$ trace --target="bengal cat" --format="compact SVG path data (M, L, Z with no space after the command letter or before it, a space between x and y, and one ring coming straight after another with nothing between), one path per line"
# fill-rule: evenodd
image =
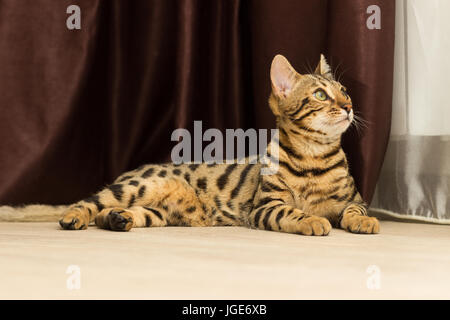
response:
M64 230L85 230L92 221L100 228L117 231L128 231L134 227L192 226L244 226L260 229L316 236L328 235L333 225L354 233L377 234L380 228L377 219L367 215L367 207L357 190L353 179L350 174L346 157L341 147L341 136L354 120L352 102L344 86L335 80L323 54L314 73L301 75L294 70L285 57L278 55L272 61L270 73L272 90L269 100L270 107L276 118L279 140L272 140L267 147L268 162L261 164L176 164L146 165L121 175L115 182L96 194L66 208L59 223ZM260 175L260 169L278 164L278 171L270 175ZM273 149L279 147L276 159Z

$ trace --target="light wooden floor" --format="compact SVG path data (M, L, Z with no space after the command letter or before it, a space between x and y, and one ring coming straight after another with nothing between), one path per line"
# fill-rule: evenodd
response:
M450 226L389 222L382 222L382 233L378 235L354 235L336 229L327 237L310 237L230 227L202 228L184 228L180 227L135 229L127 233L109 232L92 227L85 231L62 231L55 223L0 223L0 298L63 299L81 298L160 299L337 299L353 298L360 299L375 298L450 298ZM68 290L66 283L70 275L65 272L70 264L80 267L81 285L80 290Z

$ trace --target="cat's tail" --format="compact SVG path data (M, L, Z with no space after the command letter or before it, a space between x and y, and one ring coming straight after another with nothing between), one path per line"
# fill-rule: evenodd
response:
M63 205L59 206L43 205L28 205L24 206L17 207L5 206L0 206L0 222L56 222L60 220L64 212L68 207Z

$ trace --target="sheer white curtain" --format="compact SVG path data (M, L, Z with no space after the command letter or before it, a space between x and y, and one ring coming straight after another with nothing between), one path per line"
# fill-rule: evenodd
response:
M395 216L441 223L450 223L450 44L450 0L396 0L396 25L393 108L391 135L385 160L372 204L373 211Z

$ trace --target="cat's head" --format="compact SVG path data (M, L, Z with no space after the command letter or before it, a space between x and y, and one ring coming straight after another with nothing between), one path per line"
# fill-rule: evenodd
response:
M295 127L302 131L317 135L321 135L329 137L339 137L350 125L354 118L352 102L344 86L334 79L330 67L322 54L320 60L313 74L300 74L293 68L285 57L279 54L273 58L270 74L272 87L272 92L269 102L271 108L276 117L280 126Z

